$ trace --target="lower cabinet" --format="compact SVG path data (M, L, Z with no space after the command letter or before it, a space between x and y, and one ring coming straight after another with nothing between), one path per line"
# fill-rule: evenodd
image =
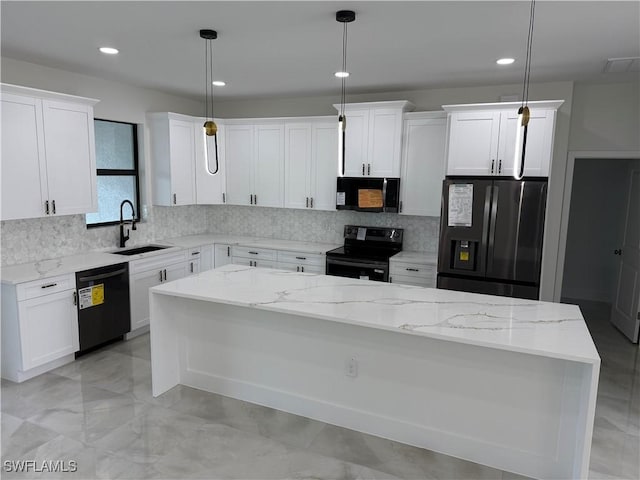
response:
M149 324L149 289L162 283L185 277L191 273L187 258L188 250L145 258L131 261L129 265L130 277L131 321L131 332Z
M214 244L214 255L213 268L217 268L229 264L231 264L233 259L231 251L231 246L226 244Z
M233 264L243 265L264 268L276 268L277 256L277 251L269 249L240 246L232 246L231 251L233 260Z
M2 376L17 383L73 360L73 353L79 350L78 320L76 303L75 274L69 274L16 285L2 284Z
M389 279L390 283L394 283L421 286L431 288L436 288L436 283L437 267L436 263L427 263L405 262L395 261L390 258L390 275Z
M283 251L277 251L277 263L276 268L285 270L310 273L321 274L325 274L325 256L317 254L309 254L297 252Z

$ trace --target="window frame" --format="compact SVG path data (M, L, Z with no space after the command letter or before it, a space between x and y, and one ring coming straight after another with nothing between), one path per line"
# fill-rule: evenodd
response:
M139 158L138 124L129 122L120 121L98 118L94 118L94 127L96 121L114 123L128 125L133 127L133 157L134 169L104 169L96 168L96 176L129 176L134 177L135 187L135 203L137 206L134 219L136 222L140 222L140 211L141 207L140 198L140 183ZM108 222L92 223L86 223L86 215L85 217L86 229L118 225L121 221L117 220Z

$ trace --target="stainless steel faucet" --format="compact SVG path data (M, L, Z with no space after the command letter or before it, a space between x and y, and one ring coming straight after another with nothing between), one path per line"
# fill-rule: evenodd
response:
M132 230L136 230L135 214L135 210L133 205L131 201L126 199L121 202L120 209L120 246L121 248L124 247L126 242L129 238L129 230L127 230L127 234L125 236L124 227L125 223L123 219L123 208L125 204L129 204L132 212L131 227Z

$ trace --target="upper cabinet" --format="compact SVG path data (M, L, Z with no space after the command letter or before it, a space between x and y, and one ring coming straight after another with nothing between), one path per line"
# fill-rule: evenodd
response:
M433 216L440 216L440 209L442 184L445 174L446 112L405 113L401 180L400 184L401 196L400 213L408 215Z
M400 177L403 112L413 110L414 106L409 101L390 101L388 102L354 103L345 105L346 125L345 152L345 163L343 176L352 177ZM339 111L341 106L338 104L333 106Z
M225 143L225 126L220 120L215 119L218 129L217 136L206 136L203 126L205 118L194 119L194 127L195 161L194 166L195 172L196 204L226 204ZM217 165L216 162L216 148L217 150Z
M442 108L448 112L447 175L504 176L511 176L513 172L518 112L521 102L504 103L457 105L446 105ZM528 128L524 176L548 176L553 152L553 142L556 113L563 101L538 101L529 103L531 116Z
M284 207L289 208L298 208L322 210L335 210L335 201L338 152L338 130L337 119L332 116L326 117L301 118L285 122L285 152L284 175L285 188Z
M283 185L284 151L284 121L276 119L235 120L226 121L226 138L225 143L226 161L227 203L239 205L252 205L272 207L282 207L284 203Z
M149 120L151 132L151 151L153 179L153 204L163 206L194 204L196 199L195 190L195 123L193 117L171 113L154 113L149 115Z
M93 107L97 100L9 85L1 85L2 107L1 130L2 143L1 220L87 213L97 210L95 145Z

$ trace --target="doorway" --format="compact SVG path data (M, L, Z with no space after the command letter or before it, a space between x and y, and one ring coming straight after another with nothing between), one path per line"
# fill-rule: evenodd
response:
M577 303L581 300L600 302L611 306L617 300L620 263L620 253L624 241L629 197L631 171L640 169L640 160L631 158L624 159L602 158L582 158L576 157L574 162L567 228L561 299L566 302Z

